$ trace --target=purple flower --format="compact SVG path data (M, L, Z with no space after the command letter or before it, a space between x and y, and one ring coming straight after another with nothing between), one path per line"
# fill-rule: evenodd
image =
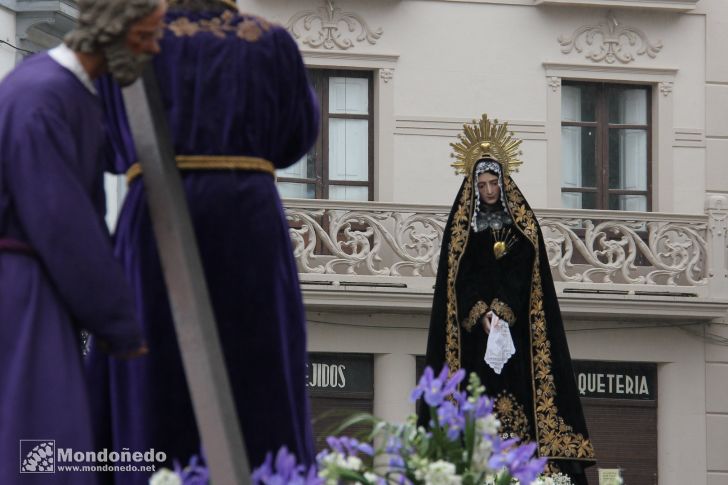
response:
M272 452L267 454L264 463L254 470L252 474L252 480L254 484L271 485L323 485L323 480L318 477L315 466L311 466L307 472L303 464L297 464L295 455L288 452L287 448L284 446L279 449L274 462Z
M465 377L465 371L461 368L448 379L449 370L446 364L436 379L434 376L434 371L428 366L425 370L417 386L412 392L411 397L411 401L415 401L424 395L425 402L432 407L436 407L440 405L446 397L456 391L459 384Z
M400 474L397 478L397 484L400 485L413 485L413 482L403 474Z
M339 437L329 436L326 441L331 449L345 456L355 456L360 452L370 456L375 455L372 446L366 443L360 443L357 439L346 437Z
M493 402L489 398L485 396L480 396L474 405L474 416L476 419L485 417L493 413Z
M496 436L492 438L492 447L493 455L502 454L510 449L517 444L520 438L514 438L503 440L500 437Z
M458 439L465 427L466 421L461 409L450 401L444 401L437 410L440 425L446 429L446 433L449 440L454 441Z
M390 454L398 454L402 448L402 444L401 440L398 436L394 435L390 435L387 440L385 447L385 453Z
M209 481L209 472L206 466L201 461L197 455L193 455L190 459L189 464L183 468L177 460L174 460L174 471L180 478L183 485L207 485Z
M318 476L318 471L315 465L311 465L305 477L305 481L301 482L304 485L324 485L324 480Z
M546 458L532 458L537 447L536 443L530 443L515 447L503 446L509 443L514 444L516 440L509 440L501 442L498 440L494 440L494 450L495 452L489 461L489 467L496 470L505 467L509 472L512 477L517 478L522 484L531 484L543 470L547 460Z
M389 462L389 466L396 469L404 469L405 467L405 463L404 459L400 456L399 455L395 455L390 458Z
M469 402L468 397L468 393L465 391L459 391L452 393L456 403L465 411L472 409L472 403Z
M469 399L467 392L463 391L453 393L453 396L463 415L472 414L472 417L476 419L485 417L493 413L493 402L486 396L479 396L475 402L473 402Z

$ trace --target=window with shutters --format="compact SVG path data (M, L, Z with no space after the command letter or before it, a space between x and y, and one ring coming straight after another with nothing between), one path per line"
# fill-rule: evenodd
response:
M282 197L365 201L373 199L373 84L371 71L347 71L327 69L309 69L309 79L320 101L321 125L319 138L313 148L299 161L289 168L277 171L277 184Z
M651 211L651 86L603 83L563 81L561 100L562 181L561 194L563 207L570 208L639 211Z

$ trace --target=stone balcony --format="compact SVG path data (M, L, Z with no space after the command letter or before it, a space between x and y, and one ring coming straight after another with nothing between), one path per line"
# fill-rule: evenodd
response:
M544 236L553 275L564 313L570 316L588 318L608 314L614 318L669 319L710 321L724 317L728 308L728 286L726 244L728 205L724 196L708 197L705 215L693 215L612 211L536 209ZM428 313L430 307L441 242L449 207L371 202L348 202L286 199L284 203L306 303L310 308L317 309Z

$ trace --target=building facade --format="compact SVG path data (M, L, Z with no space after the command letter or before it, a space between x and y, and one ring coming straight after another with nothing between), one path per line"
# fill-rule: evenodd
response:
M683 484L728 485L728 215L728 60L722 49L728 42L728 1L711 0L241 0L240 8L286 26L298 42L323 111L322 133L316 147L299 163L277 175L286 206L308 314L310 360L308 382L320 434L338 414L364 409L386 419L401 420L415 409L408 397L422 367L441 232L461 180L450 167L451 144L466 123L484 113L507 123L522 143L524 165L514 177L535 211L543 228L585 410L601 468L621 468L627 484ZM72 22L75 7L72 1L0 0L0 77L25 53L6 44L30 51L54 45ZM120 197L119 184L109 182L113 209Z
M542 222L578 382L601 468L621 468L626 483L728 485L728 396L723 390L728 379L726 220L728 205L728 63L719 46L727 42L728 4L722 1L558 0L378 0L359 2L341 0L271 1L245 0L241 8L287 26L300 45L324 112L320 142L299 164L278 174L302 279L309 320L310 387L316 413L331 407L371 410L383 418L398 420L414 410L407 396L419 373L418 357L424 353L439 243L447 214L461 181L449 166L451 147L463 124L485 113L508 123L522 143L524 165L514 177Z

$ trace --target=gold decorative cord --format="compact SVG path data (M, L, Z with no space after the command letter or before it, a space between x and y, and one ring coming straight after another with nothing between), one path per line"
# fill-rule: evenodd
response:
M176 163L179 170L233 170L256 171L270 174L275 178L275 166L269 161L258 157L236 156L231 157L225 156L202 156L176 156ZM126 173L127 185L130 185L133 180L142 175L142 167L138 161L130 166Z

